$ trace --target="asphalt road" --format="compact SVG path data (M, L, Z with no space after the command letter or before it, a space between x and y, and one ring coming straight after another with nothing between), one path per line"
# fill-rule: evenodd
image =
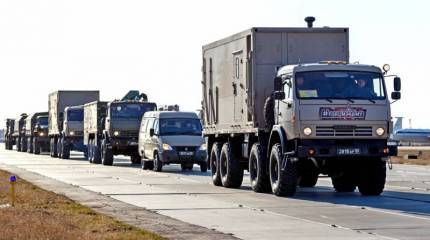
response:
M161 173L141 170L140 166L132 165L127 157L116 157L114 166L93 165L84 160L82 154L73 152L70 160L55 159L45 155L37 156L26 153L4 150L4 146L0 144L0 164L11 165L89 190L107 195L115 199L152 210L160 214L236 236L243 239L430 239L430 167L399 165L395 165L388 173L388 181L384 193L377 197L363 197L358 193L335 193L328 178L321 176L315 188L301 188L293 198L282 198L267 194L254 193L250 187L247 173L245 174L244 183L241 189L229 189L212 186L208 173L201 173L197 165L190 171L182 172L179 165L166 166Z

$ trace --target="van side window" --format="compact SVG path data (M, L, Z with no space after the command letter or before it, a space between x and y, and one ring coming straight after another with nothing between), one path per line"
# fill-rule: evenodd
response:
M147 118L143 118L141 122L140 132L145 132L146 128L146 124L148 119Z

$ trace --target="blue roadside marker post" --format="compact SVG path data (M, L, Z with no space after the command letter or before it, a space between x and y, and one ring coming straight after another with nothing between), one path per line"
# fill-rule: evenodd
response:
M14 207L15 205L16 196L15 195L15 189L16 179L17 181L16 176L12 175L11 177L10 175L9 181L11 185L10 191L11 197L11 206Z

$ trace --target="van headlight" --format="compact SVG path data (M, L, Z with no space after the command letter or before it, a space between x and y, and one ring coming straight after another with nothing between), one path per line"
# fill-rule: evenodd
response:
M312 129L309 127L307 127L303 129L303 133L307 136L310 136L312 133Z
M199 149L199 150L204 151L208 150L207 149L207 144L205 143L201 145Z
M169 144L163 143L162 145L162 149L166 151L172 150L172 148Z
M118 131L114 131L113 135L115 136L119 136L120 134L120 132Z
M377 128L376 130L376 134L379 136L383 136L385 132L385 129L380 127L381 128Z

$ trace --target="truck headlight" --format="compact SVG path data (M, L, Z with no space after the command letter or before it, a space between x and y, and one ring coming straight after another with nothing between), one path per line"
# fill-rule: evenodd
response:
M119 136L120 134L120 132L118 131L114 131L113 135L115 136Z
M380 136L384 135L385 131L385 129L380 127L381 128L377 128L376 130L376 134L379 136Z
M208 150L207 149L207 144L205 143L201 145L199 149L199 150L204 151Z
M42 136L40 137L44 136L44 132L39 132L39 136Z
M307 136L308 136L312 134L312 129L309 127L307 127L303 129L303 133Z
M73 132L72 130L70 133L71 136L74 136L75 134L74 130Z
M162 149L166 151L172 150L172 148L169 144L163 143L162 145Z

